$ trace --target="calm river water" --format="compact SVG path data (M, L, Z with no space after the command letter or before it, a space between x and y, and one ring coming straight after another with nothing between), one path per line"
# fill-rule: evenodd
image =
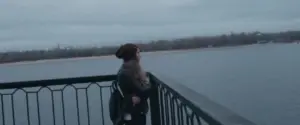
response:
M261 125L300 125L300 44L269 44L267 45L253 45L238 47L213 48L198 50L192 50L176 52L167 52L149 53L143 55L143 66L149 71L159 73L178 81L183 84L225 106L239 114ZM116 72L122 62L112 57L101 57L103 58L85 59L52 61L35 63L19 64L4 64L0 65L0 82L40 79L64 77L85 76L107 74L117 73ZM26 125L25 121L20 120L19 124Z

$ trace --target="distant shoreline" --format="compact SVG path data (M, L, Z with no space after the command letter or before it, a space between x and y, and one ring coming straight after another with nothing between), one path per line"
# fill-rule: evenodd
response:
M96 59L113 58L117 59L116 58L113 54L109 55L96 56L78 57L66 58L48 59L44 59L33 61L24 61L16 62L4 63L0 64L1 65L20 65L35 64L49 62L55 62L66 61L70 61L75 60L73 61L88 59ZM157 53L155 54L162 53L171 53L186 52L202 50L218 49L221 48L234 48L239 47L248 46L250 45L240 45L238 46L227 46L219 47L201 48L184 49L172 50L164 50L154 51L142 52L142 54L150 54ZM257 45L255 44L250 44L253 45ZM273 44L277 44L279 43L275 43Z
M194 50L217 48L223 48L252 45L264 44L287 43L292 43L296 42L298 45L300 42L300 31L285 31L287 32L269 33L262 33L258 32L244 33L245 32L239 33L225 34L217 36L197 37L191 37L178 39L168 40L163 40L151 41L147 43L136 43L144 52L145 54L152 53L178 52ZM103 58L112 57L119 46L113 46L91 47L62 47L58 46L51 49L43 50L11 51L13 52L0 52L0 65L6 64L12 65L29 64L53 61L69 60L92 59L98 59Z
M4 63L0 64L1 65L22 65L33 64L49 62L53 62L66 61L70 61L75 60L73 61L88 59L96 59L111 58L115 58L115 57L112 53L111 55L95 56L79 57L65 58L49 59L44 59L32 61L24 61L16 62ZM190 51L201 50L205 48L196 48L194 49L188 49L172 50L164 50L156 51L142 52L143 54L160 53L170 53L186 51Z

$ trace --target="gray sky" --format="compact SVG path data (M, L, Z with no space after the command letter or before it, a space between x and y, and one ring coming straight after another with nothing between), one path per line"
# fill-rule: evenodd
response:
M9 50L46 48L55 46L56 44L77 46L78 45L103 45L118 44L131 41L162 39L201 35L213 35L223 33L247 31L268 31L291 30L300 28L300 0L0 0L0 51Z

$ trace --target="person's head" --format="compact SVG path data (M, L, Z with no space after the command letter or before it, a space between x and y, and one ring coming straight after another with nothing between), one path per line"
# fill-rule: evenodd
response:
M140 50L138 46L134 44L130 43L126 43L128 44L123 45L119 48L115 54L117 58L122 59L123 59L124 63L125 62L132 60L140 61Z

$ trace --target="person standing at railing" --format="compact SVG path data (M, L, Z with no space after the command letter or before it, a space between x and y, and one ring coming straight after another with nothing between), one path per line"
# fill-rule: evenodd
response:
M146 73L142 68L140 64L140 51L139 47L133 44L128 43L122 46L118 49L116 53L116 57L123 60L123 63L119 71L117 80L118 82L119 88L124 98L122 99L121 104L122 102L121 107L119 112L119 116L117 120L113 121L115 124L119 125L123 124L128 125L146 125L146 115L149 109L148 105L147 100L149 96L150 87L151 87Z

